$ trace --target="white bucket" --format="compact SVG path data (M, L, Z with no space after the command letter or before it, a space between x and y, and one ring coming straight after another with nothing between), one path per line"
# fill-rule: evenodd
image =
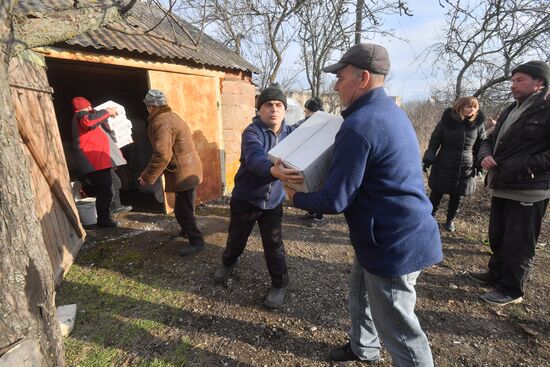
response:
M86 226L96 224L97 222L97 215L95 203L96 203L96 198L92 197L87 197L76 201L78 211L82 224Z

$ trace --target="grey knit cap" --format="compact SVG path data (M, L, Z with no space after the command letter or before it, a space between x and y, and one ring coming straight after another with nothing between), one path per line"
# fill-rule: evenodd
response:
M167 105L166 97L164 93L161 91L156 89L153 89L149 90L145 97L143 101L146 105L151 106L163 106Z

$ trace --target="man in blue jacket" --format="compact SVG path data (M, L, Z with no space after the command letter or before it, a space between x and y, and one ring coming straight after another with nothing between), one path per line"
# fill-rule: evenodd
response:
M383 86L390 64L386 49L379 45L366 43L352 46L335 65L326 67L323 71L338 74L335 89L339 94L343 108L344 121L336 136L331 166L323 188L319 192L299 193L287 187L287 193L297 208L324 213L344 213L350 232L350 239L355 251L355 258L350 279L349 309L351 321L348 344L331 351L329 358L336 362L356 360L374 362L380 359L380 339L388 350L395 366L432 366L433 362L429 343L414 312L416 294L414 286L420 271L442 260L441 242L437 225L431 214L432 207L425 193L417 139L411 123L405 114L384 91Z
M234 267L238 264L239 256L243 253L249 236L257 221L260 230L266 263L273 284L263 304L270 308L277 308L283 304L286 293L288 278L285 250L282 239L282 205L285 195L282 184L279 180L301 183L302 179L297 170L284 168L280 160L274 163L269 160L267 152L292 132L294 128L286 125L284 119L287 106L286 96L278 87L270 86L262 91L257 100L258 114L242 134L240 165L235 177L235 184L230 203L230 218L229 231L225 250L222 257L222 266L214 273L215 281L222 283L228 279Z

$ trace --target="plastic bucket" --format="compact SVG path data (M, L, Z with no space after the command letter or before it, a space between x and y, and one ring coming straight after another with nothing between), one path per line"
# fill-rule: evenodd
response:
M76 201L76 204L80 218L82 224L86 226L93 225L97 223L97 215L95 203L97 198L89 197L88 198L84 198L80 200Z

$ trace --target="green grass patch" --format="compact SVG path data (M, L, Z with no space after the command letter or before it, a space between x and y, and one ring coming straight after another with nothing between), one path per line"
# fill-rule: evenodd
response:
M65 352L68 366L92 367L125 365L132 366L147 366L162 367L187 365L187 355L190 345L186 339L181 339L182 331L172 325L173 320L179 309L176 303L188 296L185 292L157 286L155 282L143 283L122 273L100 267L95 262L93 266L74 264L58 290L56 305L76 303L78 308L75 328L69 337L65 338ZM85 254L87 262L94 258L94 250ZM135 259L135 255L130 252L129 258Z

